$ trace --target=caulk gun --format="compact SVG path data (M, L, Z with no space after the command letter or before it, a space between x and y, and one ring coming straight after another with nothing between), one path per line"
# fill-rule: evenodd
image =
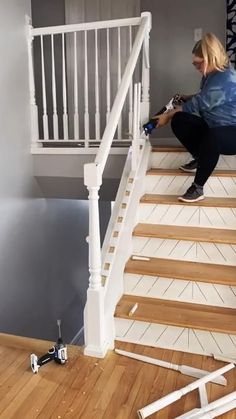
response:
M174 109L176 105L177 106L180 105L182 101L181 95L177 94L171 98L171 99L164 107L157 112L156 111L155 115L159 115L167 112L170 110ZM143 132L146 136L150 134L151 134L152 130L156 127L158 123L158 119L153 119L151 118L148 122L143 125Z
M59 332L57 341L53 347L49 349L47 353L39 358L35 354L31 354L30 359L30 363L33 373L37 373L40 367L49 362L53 360L58 363L60 364L64 364L67 360L68 359L67 354L67 348L65 344L63 342L61 335L61 321L57 319L58 330Z

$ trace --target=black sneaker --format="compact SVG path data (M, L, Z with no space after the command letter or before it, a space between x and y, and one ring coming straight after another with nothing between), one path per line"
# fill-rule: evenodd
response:
M177 199L184 202L194 202L199 201L204 199L204 196L203 187L198 185L194 183L193 182L189 189L185 192L186 193Z
M195 172L197 168L198 164L198 161L195 159L194 159L189 162L189 163L181 165L179 168L181 170L185 172Z

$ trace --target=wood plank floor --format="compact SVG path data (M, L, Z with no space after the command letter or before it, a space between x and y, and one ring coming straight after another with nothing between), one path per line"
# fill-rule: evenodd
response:
M33 374L29 366L29 356L32 351L39 355L44 353L52 343L34 339L20 338L0 334L0 352L2 361L0 365L0 419L32 419L36 418L45 419L79 418L88 419L137 419L137 410L165 395L190 383L195 379L173 371L146 364L117 355L113 351L109 352L105 359L98 359L83 356L81 347L68 347L69 358L67 364L62 366L52 362L41 368L38 374ZM131 344L117 342L116 347L122 349L165 360L174 363L189 365L211 371L221 367L224 363L216 361L211 358ZM152 416L157 419L172 419L198 405L198 392L194 391L169 407ZM224 387L214 384L207 384L209 402L236 390L236 371L232 370L225 375L228 380L228 385ZM234 410L220 417L226 419L236 419L236 414Z

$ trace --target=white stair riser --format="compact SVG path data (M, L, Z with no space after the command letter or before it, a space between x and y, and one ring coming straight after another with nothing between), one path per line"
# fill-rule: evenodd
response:
M191 175L185 174L187 175L147 175L145 179L145 192L149 194L179 195L184 194L188 188L192 183L194 181L194 177ZM236 197L236 177L219 177L211 176L208 180L204 187L204 195L208 197L222 197L227 198L232 197Z
M221 354L236 359L236 335L233 335L188 328L174 326L170 326L163 324L149 323L127 319L115 318L116 340L155 347L163 348L204 355Z
M200 304L232 308L236 308L236 287L218 284L212 284L203 282L199 282L154 276L131 274L126 273L124 276L124 293L130 295L152 298L164 299L166 300Z
M202 207L197 205L197 203L190 205L179 205L157 204L148 204L140 203L138 210L138 222L142 223L171 225L196 226L218 228L236 229L236 208L230 208Z
M133 237L132 244L133 242L133 254L152 257L196 262L203 263L209 263L227 265L232 265L236 266L236 245L219 243L199 242L180 240L143 237ZM235 269L235 279L236 277L236 267Z
M179 168L183 164L188 162L192 159L191 155L187 152L152 152L150 158L150 166L153 168L170 169L174 169ZM225 156L221 155L218 162L216 169L221 170L236 170L236 156Z

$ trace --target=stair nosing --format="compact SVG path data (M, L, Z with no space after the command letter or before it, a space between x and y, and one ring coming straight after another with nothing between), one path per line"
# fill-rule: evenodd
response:
M236 286L236 266L228 265L210 264L208 263L178 260L161 258L148 257L148 260L135 260L129 259L125 266L124 273L153 276L167 278L183 279L184 280L209 283L219 284L231 286ZM210 279L213 274L214 276L214 282ZM220 272L224 270L224 273Z
M177 168L176 169L158 168L150 168L146 173L147 176L172 176L176 175L177 176L195 176L195 172L186 172L182 171ZM236 177L236 169L228 169L222 170L215 170L211 175L211 177Z
M225 316L236 316L236 309L213 306L209 306L200 304L186 303L183 302L134 296L126 294L122 297L117 305L115 315L116 318L120 318L151 323L156 323L179 327L204 330L219 333L232 334L236 335L236 327L234 328L227 326L220 326L225 323ZM139 314L139 310L142 312L144 307L152 307L151 313L153 317L146 316L143 314ZM129 311L135 302L139 306L131 318L129 315ZM170 314L169 319L166 315L164 318L161 313L161 307L166 313ZM205 322L203 321L206 315L209 315L208 324L200 324ZM190 313L197 317L196 321L190 320ZM122 308L123 310L125 305L125 313L121 312ZM218 316L220 321L214 319ZM185 316L188 311L189 315ZM199 320L199 316L203 318ZM209 323L213 323L210 327Z
M184 226L168 225L160 224L142 223L138 223L133 231L133 237L141 237L160 238L172 240L191 241L204 242L213 243L232 244L236 244L236 232L231 229L225 229L201 227ZM172 233L168 232L169 229L171 229ZM193 231L193 235L190 235L191 231ZM216 237L211 237L213 235Z
M181 147L171 146L154 146L152 147L152 151L153 153L160 152L184 152L188 154L190 153L185 149L186 148L179 146Z
M142 204L161 204L189 206L189 205L194 206L211 207L232 208L236 208L236 198L214 197L207 197L203 200L191 203L180 201L178 199L179 195L155 194L146 193L141 197L140 202Z

